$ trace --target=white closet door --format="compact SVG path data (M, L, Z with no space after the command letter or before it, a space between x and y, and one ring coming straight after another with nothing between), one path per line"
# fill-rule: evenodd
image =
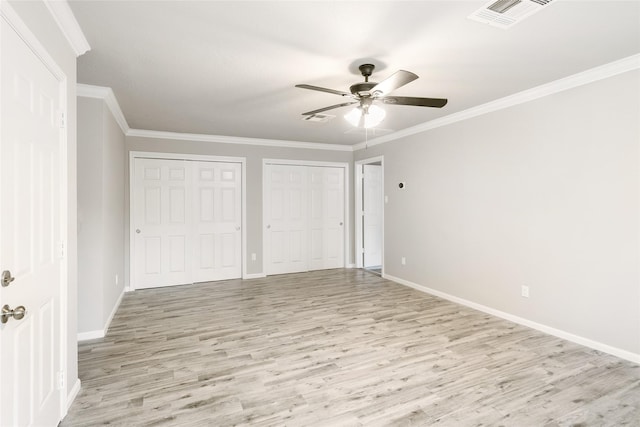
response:
M310 199L309 218L310 228L309 233L310 239L309 270L337 268L344 268L344 169L332 167L309 167L309 191Z
M191 179L189 163L181 160L147 159L135 158L134 234L135 256L135 288L143 288L167 286L192 283L189 265L190 254L189 250L192 246L190 225L188 219L192 216Z
M194 218L193 281L198 282L238 278L242 276L241 236L241 165L237 163L207 162L193 162L194 174Z
M241 220L242 216L241 195L241 165L236 163L136 158L133 208L134 226L134 288L162 287L197 282L221 280L242 277Z
M363 187L363 247L364 251L363 260L363 268L382 266L382 247L383 225L383 197L382 166L378 165L363 165L363 172L364 176Z
M266 267L268 275L308 271L307 250L307 236L308 232L307 209L307 168L303 166L275 165L266 165L266 183L265 206L267 223L265 236L266 242Z

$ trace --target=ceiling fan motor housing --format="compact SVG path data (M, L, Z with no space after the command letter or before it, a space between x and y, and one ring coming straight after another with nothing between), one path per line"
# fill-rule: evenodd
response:
M370 95L370 90L378 84L374 82L360 82L362 83L357 83L350 86L350 89L351 93L355 95L366 96Z

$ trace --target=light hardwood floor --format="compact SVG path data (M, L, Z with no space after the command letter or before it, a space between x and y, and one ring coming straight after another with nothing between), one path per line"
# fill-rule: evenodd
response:
M410 289L361 270L331 270L245 281L236 280L139 291L126 294L106 337L79 345L79 366L82 389L61 426L121 425L126 426L457 426L640 426L640 366Z

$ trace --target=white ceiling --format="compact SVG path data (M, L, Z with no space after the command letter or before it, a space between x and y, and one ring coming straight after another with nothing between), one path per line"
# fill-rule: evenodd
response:
M640 53L640 1L583 1L555 0L543 10L507 30L475 22L466 18L487 1L233 1L69 1L72 9L92 48L78 60L78 82L112 88L131 128L148 130L352 145L365 139L341 118L350 107L327 111L337 117L326 123L305 123L300 113L343 102L343 97L293 87L301 82L346 91L350 85L363 80L356 67L368 61L377 66L371 81L380 81L400 68L418 74L421 78L395 91L394 95L449 98L449 103L442 109L387 105L387 119L378 127L398 131L629 56Z

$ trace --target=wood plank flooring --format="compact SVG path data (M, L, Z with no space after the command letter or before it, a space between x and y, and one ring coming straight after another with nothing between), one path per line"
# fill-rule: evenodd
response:
M392 283L368 272L353 269L285 275L246 281L236 280L139 291L126 294L106 337L79 345L79 373L83 387L61 426L121 425L126 426L401 426L640 426L640 366Z

